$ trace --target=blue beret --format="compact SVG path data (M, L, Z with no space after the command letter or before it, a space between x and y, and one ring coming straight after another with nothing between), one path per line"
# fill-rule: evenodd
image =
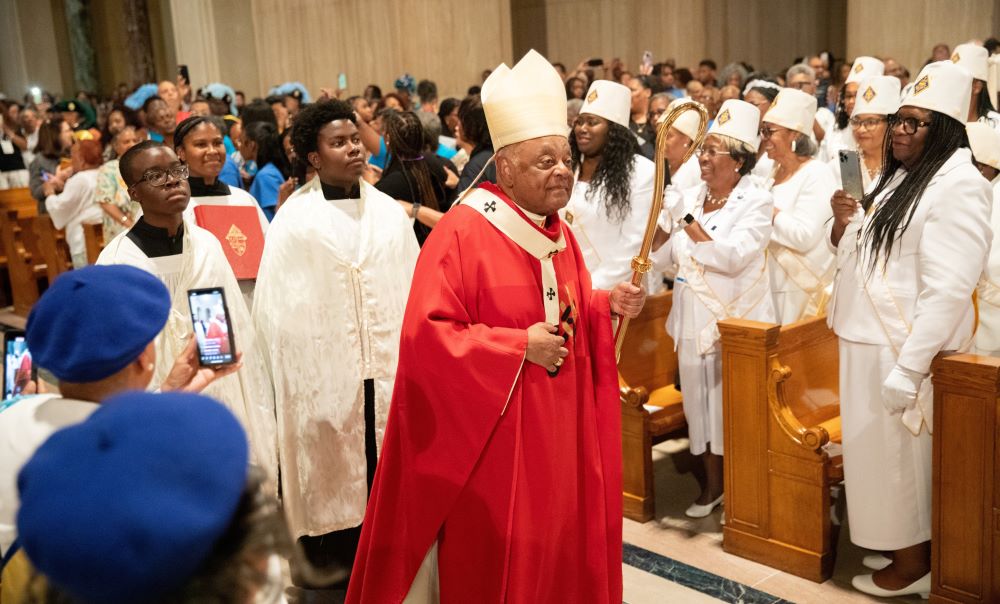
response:
M215 82L207 85L198 92L208 99L220 100L229 104L230 114L237 115L236 98L236 92L229 86L219 82Z
M136 111L140 110L148 99L158 94L158 85L155 83L148 83L140 86L129 96L124 100L124 104L128 107Z
M26 341L36 364L48 370L60 380L72 382L93 382L114 374L128 365L153 341L166 323L171 307L170 294L161 281L146 271L126 265L91 266L61 274L34 305L27 320Z
M304 103L310 103L310 96L306 87L301 82L288 82L271 88L268 95L275 95L292 96Z
M17 517L18 537L29 560L55 585L84 602L110 604L150 601L182 587L196 574L231 523L247 483L249 454L247 440L240 423L227 408L210 398L192 394L131 392L112 397L85 421L55 433L39 448L18 475L20 506Z

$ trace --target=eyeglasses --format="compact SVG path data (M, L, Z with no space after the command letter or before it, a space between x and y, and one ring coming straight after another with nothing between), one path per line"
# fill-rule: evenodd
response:
M712 159L718 155L731 155L730 152L721 151L714 148L706 148L702 147L697 150L696 153L698 157L707 157L708 159Z
M189 167L185 164L178 164L167 170L153 169L147 170L139 180L132 186L136 186L145 181L154 187L162 187L166 185L170 177L175 181L180 181L187 180L189 176Z
M773 134L786 130L785 128L774 128L765 126L761 128L759 132L762 139L770 139Z
M850 118L850 124L854 129L871 130L875 128L880 124L888 120L884 118L869 118L865 119L855 118Z
M928 127L931 123L931 122L912 117L905 117L893 116L890 120L890 127L894 129L898 126L902 126L902 130L904 134L909 135L915 134L918 128Z
M807 80L803 81L795 82L789 82L786 87L802 90L809 87L814 86L815 82Z

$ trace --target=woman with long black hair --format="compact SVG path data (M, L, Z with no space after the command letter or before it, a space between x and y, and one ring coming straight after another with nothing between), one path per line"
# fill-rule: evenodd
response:
M414 230L419 244L423 245L432 228L451 205L455 197L455 190L445 187L448 176L442 161L432 153L424 153L425 135L423 127L416 113L408 111L390 113L385 120L385 138L390 158L382 177L376 185L377 189L402 203L409 216L414 220Z
M829 242L837 248L837 275L832 302L828 308L829 322L839 338L841 419L845 478L852 542L866 548L891 554L866 556L864 563L876 573L854 577L854 588L874 596L926 595L930 589L932 393L929 375L931 362L940 351L964 349L971 344L975 313L972 296L989 254L991 195L989 183L976 171L967 144L965 123L972 86L971 74L948 61L926 65L893 118L886 138L883 171L874 189L858 202L839 190L831 201L834 216Z
M574 232L596 289L610 289L631 277L630 260L640 249L652 199L655 170L655 164L641 155L637 138L629 129L631 91L623 85L600 79L592 84L569 138L573 163L577 175L570 201L561 213Z

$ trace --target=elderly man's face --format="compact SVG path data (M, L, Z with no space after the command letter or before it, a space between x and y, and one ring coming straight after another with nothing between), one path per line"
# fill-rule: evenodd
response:
M553 135L533 139L502 149L498 156L497 173L499 183L506 194L520 206L532 213L548 216L555 213L568 203L573 185L572 159L569 142L566 137Z

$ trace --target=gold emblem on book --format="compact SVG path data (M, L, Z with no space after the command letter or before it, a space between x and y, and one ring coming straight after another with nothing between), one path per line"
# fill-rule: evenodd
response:
M929 76L926 75L918 81L914 88L914 93L915 95L920 93L928 88L930 83L929 80Z
M233 223L226 236L226 239L232 249L238 256L242 256L246 253L247 247L247 238L243 232Z

